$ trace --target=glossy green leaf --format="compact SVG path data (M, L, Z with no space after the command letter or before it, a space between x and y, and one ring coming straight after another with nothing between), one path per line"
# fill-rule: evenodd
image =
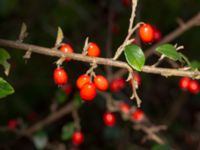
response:
M36 148L39 149L44 149L46 146L48 142L48 136L44 131L40 131L36 133L33 135L33 142Z
M0 65L3 65L4 69L4 72L7 76L9 73L10 69L10 65L7 60L10 59L10 55L9 54L5 49L1 48L0 49Z
M160 45L160 46L156 48L156 51L160 53L166 57L167 57L171 59L176 61L181 59L181 57L180 53L178 53L176 49L173 45L169 44L162 44L164 45Z
M66 101L68 96L66 94L62 89L58 89L56 92L56 96L55 97L56 101L60 104L64 103Z
M168 145L156 145L154 146L153 146L152 150L174 150Z
M81 106L83 102L79 94L80 93L76 93L73 98L74 104L77 108Z
M132 44L127 46L126 45L124 52L125 52L125 56L128 63L131 67L138 71L142 71L141 70L145 63L145 58L144 54L142 50L139 46Z
M12 86L2 78L0 76L0 98L6 97L6 96L14 93L14 90Z
M190 67L193 69L200 69L200 61L194 60L192 62L191 60Z
M67 140L71 138L75 130L74 123L73 122L65 124L62 128L62 132L61 136L62 140L65 140L63 141Z

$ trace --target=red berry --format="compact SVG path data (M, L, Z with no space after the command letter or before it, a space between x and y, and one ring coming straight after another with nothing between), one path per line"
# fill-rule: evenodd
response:
M37 117L37 113L36 112L32 112L27 115L27 120L31 122L32 122L36 121Z
M116 122L116 119L113 113L109 112L105 113L103 116L103 120L106 126L114 126Z
M160 30L154 26L153 25L154 35L154 41L156 42L160 41L160 40L162 37Z
M84 136L82 132L78 131L74 132L74 134L72 136L72 140L73 144L78 145L82 144L84 140Z
M63 68L56 68L54 71L54 80L55 84L59 85L63 85L67 83L68 79L68 76L66 72Z
M144 117L144 112L142 110L138 109L136 111L132 113L132 116L131 116L134 121L141 121Z
M200 89L200 87L199 83L195 80L191 80L189 83L188 89L191 93L195 94L199 93Z
M88 53L86 54L89 56L97 57L100 56L100 49L98 45L95 43L91 42L90 41L89 46L87 50Z
M123 6L127 7L130 6L130 0L122 0L122 2Z
M60 51L65 52L73 53L74 50L73 49L69 44L62 44L60 48L59 47ZM70 61L70 58L66 58L66 60L65 58L66 62Z
M84 74L80 76L79 76L76 82L77 87L80 89L81 89L83 85L90 82L90 76L86 75L88 74Z
M101 75L97 75L94 79L94 84L96 87L98 89L102 91L106 91L108 89L109 83L108 85L108 80L104 77Z
M139 29L139 35L140 37L143 42L148 43L153 42L154 38L154 31L151 25L149 24L142 24Z
M179 87L183 90L187 90L189 86L189 84L191 79L187 77L182 77L179 82Z
M94 99L96 95L96 88L94 84L92 83L87 83L85 84L84 84L82 88L80 90L80 96L83 100L88 101L90 101Z
M127 114L127 112L128 114L130 110L130 106L129 105L125 103L121 103L119 107L120 107L120 111Z
M63 87L64 92L68 95L70 95L73 89L71 84L67 84L64 86Z
M16 129L16 128L18 124L18 123L16 119L10 119L7 124L7 127L11 129Z
M118 92L124 88L125 86L125 80L121 78L117 79L116 79L111 82L110 87L111 91L114 92Z
M139 86L141 83L141 78L139 74L138 73L134 73L133 76L133 78L137 83Z

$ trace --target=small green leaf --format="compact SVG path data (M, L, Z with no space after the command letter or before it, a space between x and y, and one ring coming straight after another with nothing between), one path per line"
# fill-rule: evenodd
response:
M125 52L125 56L127 61L131 67L138 71L142 71L141 70L145 63L145 58L144 54L142 50L139 46L132 44L127 46L126 45L124 52Z
M33 142L36 148L40 150L40 149L44 149L46 146L48 142L48 135L43 131L39 131L33 135Z
M0 76L0 98L6 97L6 96L11 94L14 93L14 90L12 86L2 78Z
M156 145L152 147L152 150L174 150L168 145Z
M61 136L62 140L66 141L67 140L71 138L75 130L74 124L75 123L71 122L66 124L62 127L62 132Z
M176 61L181 59L180 53L178 53L176 49L173 45L169 44L162 44L164 45L160 45L160 46L156 48L156 51L164 55L164 56Z
M56 93L55 98L58 103L60 104L64 103L67 99L68 96L66 94L63 90L59 89L56 91Z
M79 94L80 93L75 93L74 97L73 98L74 104L77 108L81 106L83 102Z
M58 26L57 37L56 41L55 46L60 45L64 37L62 29L59 27Z
M10 55L9 54L5 49L1 48L0 49L0 64L3 65L4 69L4 72L7 76L9 73L10 69L10 65L7 61L9 58L10 60Z
M194 60L190 63L190 67L193 69L200 69L200 62L196 60Z

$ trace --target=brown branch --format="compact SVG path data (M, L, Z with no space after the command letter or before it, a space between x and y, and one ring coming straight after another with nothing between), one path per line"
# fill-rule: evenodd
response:
M71 112L72 112L73 108L73 102L71 102L67 104L60 109L56 111L53 113L49 114L49 116L48 116L42 120L37 123L26 129L24 129L23 133L27 135L30 135L46 126L52 123L61 118L65 115Z
M200 13L199 13L193 17L188 21L182 24L176 29L163 38L160 42L157 43L147 50L146 49L145 56L147 57L151 56L155 51L154 51L156 47L158 47L160 44L167 43L175 39L188 30L193 27L198 25L200 21Z
M55 57L59 57L59 58L63 57L63 58L67 57L75 60L84 62L93 63L110 66L127 69L129 72L133 72L132 68L125 62L120 61L116 61L108 58L103 58L95 57L83 56L82 54L72 53L66 53L48 48L43 47L29 44L21 43L13 41L0 39L0 46L2 46L19 49L36 53L50 56ZM198 71L188 71L180 70L176 69L164 68L153 67L145 65L142 69L142 72L155 74L159 74L163 76L185 76L196 79L200 79L200 72Z

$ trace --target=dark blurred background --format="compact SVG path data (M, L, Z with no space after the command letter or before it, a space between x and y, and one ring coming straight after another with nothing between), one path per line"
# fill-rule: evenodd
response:
M81 53L85 38L89 36L90 40L98 43L101 48L101 57L106 57L106 45L108 38L108 19L109 13L112 9L113 14L112 23L112 52L114 53L117 47L121 44L127 33L131 7L123 4L121 0L16 0L0 0L0 38L16 40L19 34L22 22L27 24L29 34L25 42L48 47L53 47L55 42L57 29L60 25L65 35L64 41L71 44L76 53ZM194 95L180 90L178 85L179 77L174 77L166 78L155 75L141 73L142 83L138 93L143 100L142 108L146 114L154 124L165 124L169 125L169 129L162 133L162 137L166 139L170 145L178 149L200 149L200 94ZM0 125L5 127L9 119L17 118L23 121L24 126L31 125L49 114L51 104L56 98L56 94L59 90L53 81L52 76L55 65L56 58L36 54L32 54L31 59L27 61L22 58L24 52L19 50L11 49L7 49L11 56L10 64L12 65L9 77L4 77L2 67L0 68L1 72L1 76L8 80L15 89L15 94L0 100ZM86 138L85 142L79 149L95 150L102 149L108 150L115 149L142 149L150 149L156 144L153 142L140 143L145 134L131 129L131 124L122 121L119 116L117 125L111 129L104 126L100 117L106 109L103 98L99 96L90 104L83 104L80 109L81 125ZM177 17L186 21L196 14L200 11L200 0L139 0L136 21L144 21L156 26L161 32L164 37L179 26L176 21ZM170 43L175 44L184 45L183 53L191 60L200 60L200 27L194 27ZM20 149L23 145L27 145L26 149L34 149L33 144L26 139L18 139L15 135L5 132L0 132L0 148L9 149ZM89 66L89 64L72 61L64 65L69 75L69 81L72 85L74 94L76 92L75 81L79 75L85 73ZM70 140L64 142L60 138L60 133L62 125L68 121L72 120L71 116L69 115L46 128L46 133L51 141L61 141L72 150ZM136 104L129 101L130 89L128 86L121 93L113 95L118 99L122 99L132 105ZM96 72L106 75L104 66L100 66ZM35 120L31 121L26 117L34 112L36 115ZM142 45L144 51L152 45ZM112 70L117 72L117 67ZM147 59L151 63L151 57Z

